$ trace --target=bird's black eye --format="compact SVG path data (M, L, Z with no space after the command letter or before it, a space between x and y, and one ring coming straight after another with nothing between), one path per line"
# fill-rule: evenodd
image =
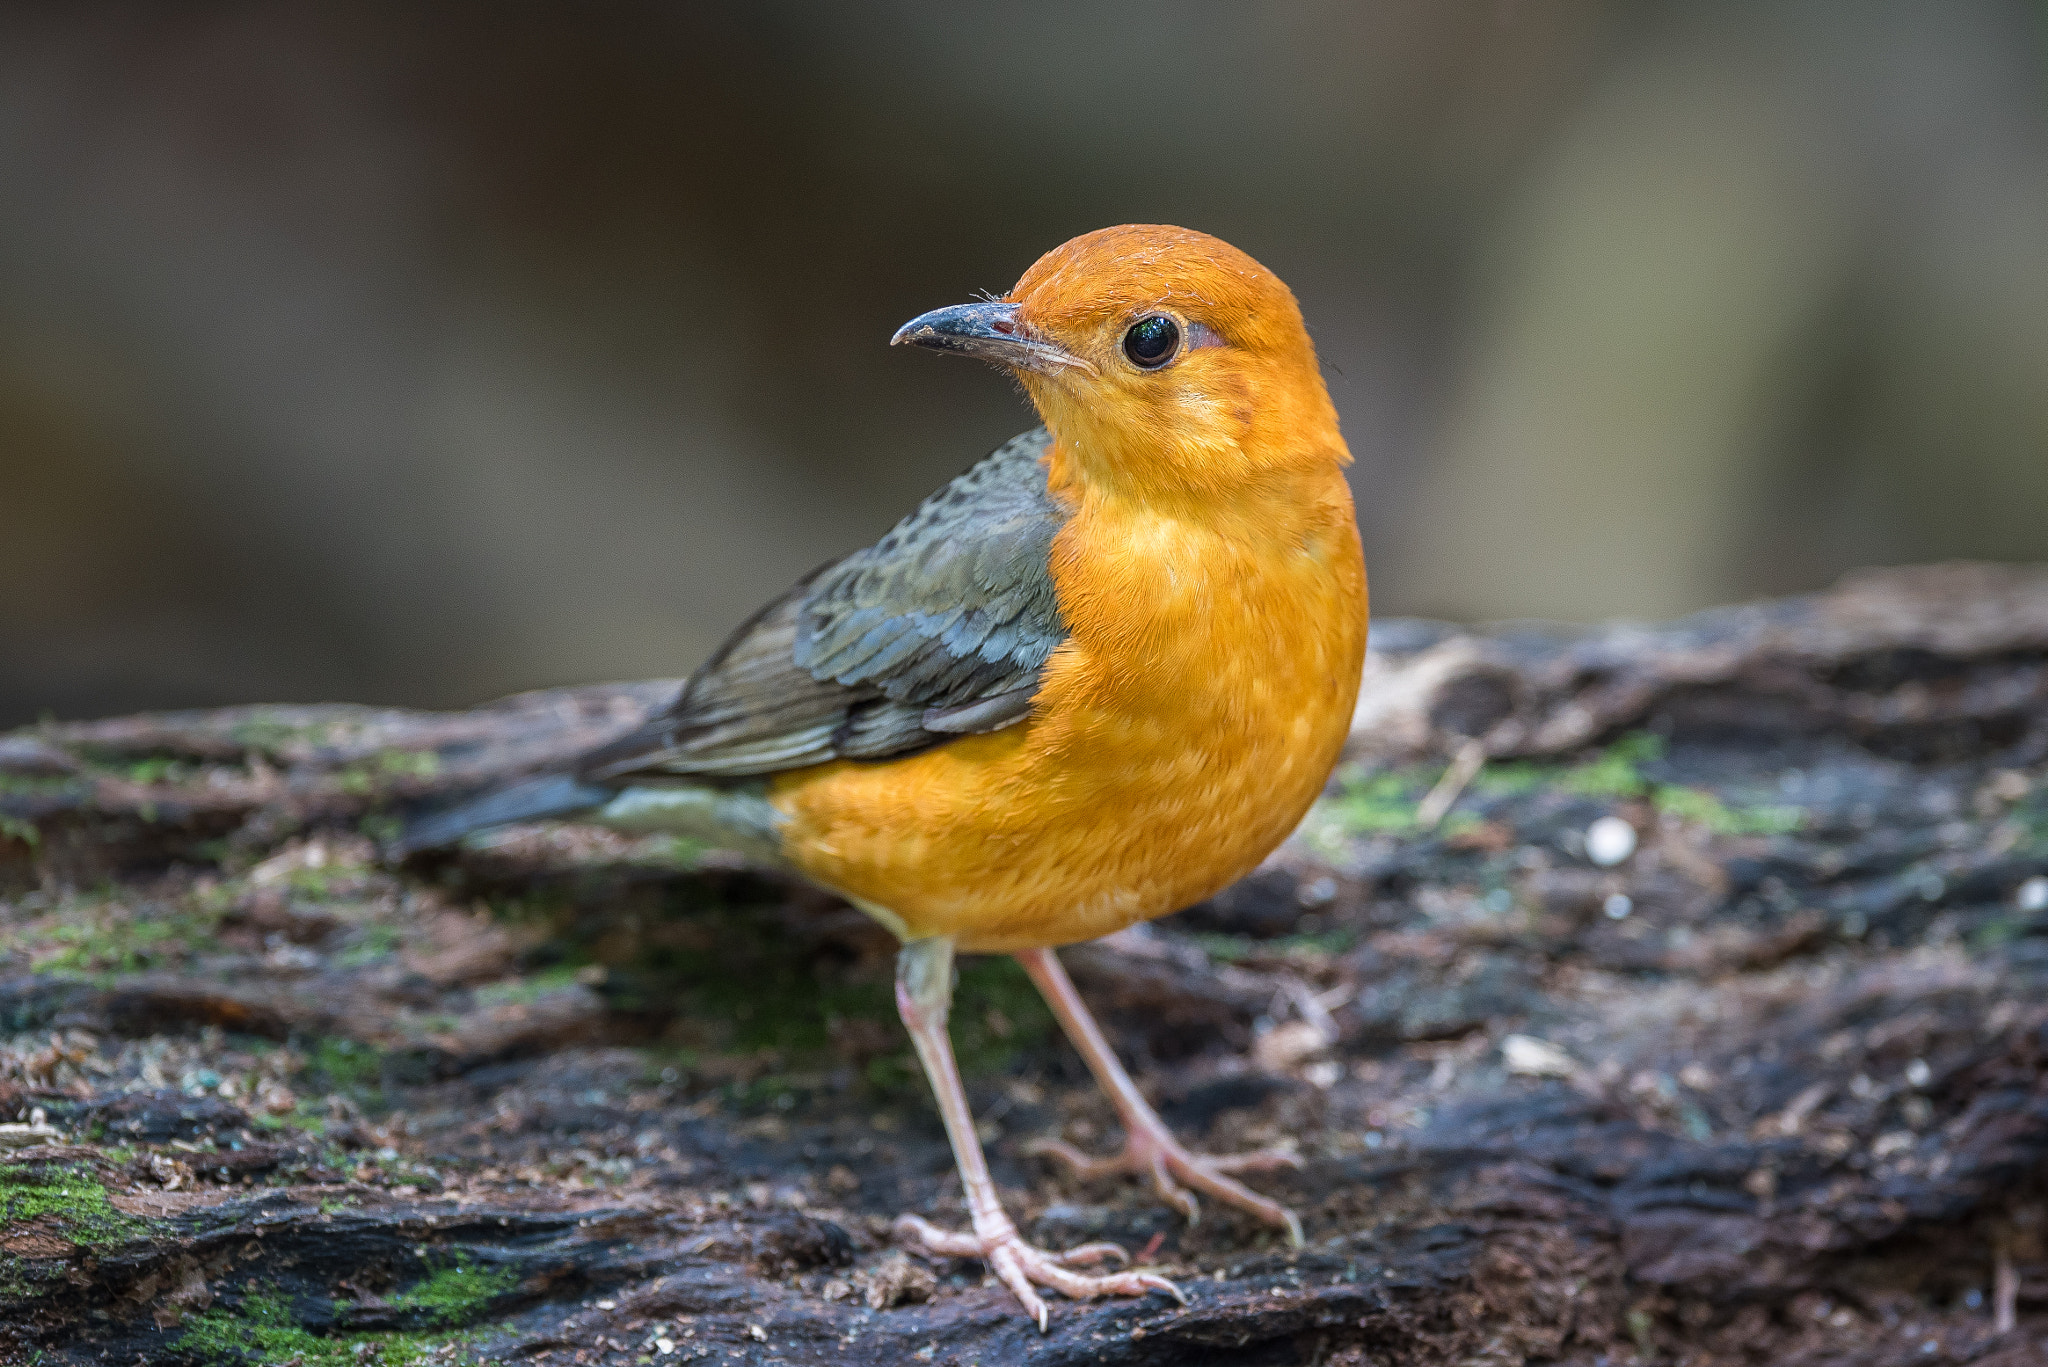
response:
M1124 338L1123 347L1128 358L1141 369L1156 369L1172 359L1179 347L1180 329L1173 319L1162 315L1152 315L1141 319L1130 327Z

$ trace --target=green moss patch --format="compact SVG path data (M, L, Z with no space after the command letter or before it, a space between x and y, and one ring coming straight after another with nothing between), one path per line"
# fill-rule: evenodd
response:
M192 955L213 945L228 905L224 896L184 896L171 905L139 904L100 894L66 895L36 921L17 928L21 942L30 946L30 967L37 973L104 978L179 965Z
M55 776L0 774L0 797L48 798L66 795L81 789L86 785L76 777L63 775Z
M1665 744L1662 738L1648 732L1637 732L1625 736L1588 759L1565 770L1556 778L1557 786L1566 791L1588 796L1619 799L1645 797L1654 786L1641 772L1641 766L1663 759Z
M344 968L361 968L388 959L397 952L402 942L401 934L397 928L383 922L372 922L361 927L352 940L336 957L337 966Z
M426 1279L388 1302L390 1309L416 1313L437 1327L451 1327L476 1318L489 1304L516 1288L520 1278L510 1267L479 1265L465 1255L458 1254L453 1262L434 1270Z
M1660 813L1723 835L1782 835L1802 829L1807 816L1799 806L1772 804L1733 804L1703 788L1657 781L1644 771L1665 758L1666 742L1651 732L1632 732L1573 765L1514 760L1487 764L1468 785L1471 796L1482 800L1521 798L1545 789L1576 796L1614 801L1648 800ZM1419 804L1444 771L1412 768L1340 776L1339 793L1319 803L1305 830L1306 837L1326 853L1340 852L1347 838L1371 835L1423 835L1415 814ZM1468 812L1452 812L1435 834L1450 840L1477 827L1479 821Z
M234 1309L216 1307L193 1319L175 1346L209 1364L268 1364L295 1363L302 1367L359 1367L368 1362L384 1367L409 1367L414 1364L476 1361L475 1355L462 1351L474 1335L464 1331L370 1333L321 1336L300 1325L287 1300L273 1289L251 1290Z
M123 1213L111 1204L106 1187L86 1167L0 1166L0 1224L39 1222L77 1247L103 1247L121 1244L142 1236L149 1229L147 1221Z
M685 1050L690 1068L729 1087L735 1105L786 1105L848 1062L872 1085L889 1090L921 1081L895 1011L892 960L835 940L792 940L776 884L687 879L610 891L604 883L483 895L497 920L534 932L549 962L532 965L522 979L477 988L474 1000L484 1007L527 1002L581 982L595 988L617 1021L630 1023L669 1058ZM1053 1022L1025 975L1008 957L962 959L953 1023L954 1046L966 1073L994 1073L1012 1068L1019 1055L1053 1038Z
M1704 826L1717 834L1738 835L1779 835L1798 831L1805 824L1805 812L1797 806L1769 804L1731 807L1716 795L1702 789L1664 784L1656 790L1652 803L1661 814Z
M2048 857L2048 783L2040 783L2028 799L2013 809L2009 818L2016 826L2020 835L2015 847L2020 854Z
M1377 773L1343 783L1340 794L1327 804L1329 814L1347 834L1406 833L1416 827L1416 807L1428 788L1421 773L1413 769Z
M416 1330L316 1333L301 1324L289 1299L273 1286L253 1285L234 1307L218 1306L192 1320L175 1346L207 1363L297 1363L304 1367L358 1367L365 1362L390 1365L476 1361L466 1350L476 1335L461 1326L475 1324L491 1305L518 1286L519 1274L511 1268L482 1265L460 1252L411 1288L387 1301L384 1310L403 1314L427 1327ZM350 1307L345 1301L335 1306L337 1321L346 1322Z
M737 1054L773 1053L788 1071L812 1070L832 1060L836 1034L848 1022L868 1021L881 1025L891 1039L902 1038L894 1000L893 978L824 981L812 968L786 957L753 965L744 972L710 972L694 978L686 992L687 1009L695 1018L729 1022L728 1047ZM1055 1032L1052 1017L1021 968L1007 957L977 957L960 960L950 1033L963 1076L974 1077L1009 1072L1023 1053L1048 1043ZM871 1087L890 1092L924 1085L906 1038L901 1048L867 1061L862 1075ZM753 1080L736 1099L743 1104L772 1101L793 1088L785 1077L773 1074Z
M306 1049L305 1074L325 1090L350 1093L360 1100L363 1095L377 1092L381 1089L384 1070L384 1053L373 1046L341 1037L322 1037L312 1042Z
M474 998L479 1005L486 1006L529 1004L553 993L569 989L577 985L584 970L575 966L560 965L520 978L508 979L486 984L475 989Z
M432 780L440 773L440 759L436 752L387 750L338 770L334 778L343 792L358 796L379 794L400 783Z

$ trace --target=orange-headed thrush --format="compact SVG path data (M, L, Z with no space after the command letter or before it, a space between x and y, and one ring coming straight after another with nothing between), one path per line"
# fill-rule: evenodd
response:
M1129 1138L1120 1159L1092 1161L1061 1145L1045 1146L1088 1172L1137 1171L1192 1218L1195 1189L1300 1235L1294 1216L1228 1174L1287 1161L1277 1154L1215 1159L1183 1149L1131 1083L1053 951L1189 905L1247 873L1290 832L1324 784L1347 736L1365 648L1367 588L1339 427L1295 298L1269 270L1221 240L1173 226L1120 226L1082 235L1042 257L1003 299L945 307L912 319L892 340L986 359L1019 379L1045 424L1008 442L933 495L877 542L815 572L759 611L689 678L669 708L564 773L525 781L416 824L404 847L438 846L492 824L573 815L624 830L682 832L791 868L853 902L900 937L897 1003L939 1104L972 1215L972 1232L948 1233L913 1215L898 1219L898 1236L939 1254L982 1257L1044 1328L1043 1286L1073 1297L1179 1291L1157 1275L1074 1271L1121 1252L1108 1244L1049 1254L1024 1241L1002 1207L973 1125L946 1031L956 950L1016 955L1119 1111Z

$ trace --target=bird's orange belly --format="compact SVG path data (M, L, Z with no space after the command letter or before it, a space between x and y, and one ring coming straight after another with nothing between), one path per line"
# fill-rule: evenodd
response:
M784 852L804 874L885 913L908 938L951 934L968 951L1007 952L1086 940L1199 901L1249 871L1291 831L1320 791L1344 742L1355 701L1364 636L1362 585L1280 631L1255 602L1223 609L1255 613L1257 630L1190 632L1184 646L1153 651L1143 668L1069 644L1051 662L1031 720L1007 730L961 740L911 758L875 764L833 763L777 779L770 798L788 816Z

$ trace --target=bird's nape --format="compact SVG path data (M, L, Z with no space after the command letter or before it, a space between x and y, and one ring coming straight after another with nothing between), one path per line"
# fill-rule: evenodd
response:
M1293 829L1316 796L1347 739L1365 648L1365 574L1344 467L1348 457L1296 302L1278 278L1236 248L1187 229L1137 225L1084 235L1039 259L1006 298L937 308L906 323L893 342L975 356L1016 374L1044 421L937 492L881 539L806 578L743 624L657 716L559 775L532 780L420 823L410 843L446 842L499 822L572 815L635 833L670 831L775 863L848 898L902 940L897 1001L948 1130L972 1227L958 1234L905 1215L898 1237L937 1255L981 1257L1044 1327L1043 1287L1078 1297L1180 1292L1157 1273L1078 1271L1122 1252L1104 1244L1051 1253L1021 1239L990 1177L946 1033L955 952L1015 953L1125 1122L1126 1152L1107 1161L1046 1145L1085 1176L1136 1171L1192 1219L1196 1191L1301 1238L1294 1214L1230 1175L1285 1163L1284 1155L1209 1158L1184 1149L1138 1093L1053 952L1205 898L1253 868Z

